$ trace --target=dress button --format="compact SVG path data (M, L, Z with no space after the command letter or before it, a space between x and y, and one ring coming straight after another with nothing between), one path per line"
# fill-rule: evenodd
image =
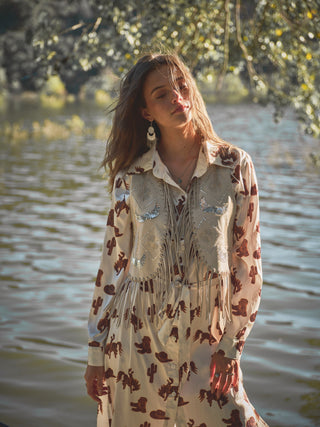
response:
M176 369L177 365L174 363L170 363L170 368L172 369Z

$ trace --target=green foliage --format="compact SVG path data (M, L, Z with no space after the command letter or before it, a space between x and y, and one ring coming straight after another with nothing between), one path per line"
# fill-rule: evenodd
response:
M320 137L320 69L320 13L319 0L127 0L41 0L14 0L13 3L29 10L24 16L23 24L19 31L11 31L9 40L6 33L2 37L2 61L6 70L13 70L14 74L7 72L7 78L12 87L18 84L22 60L25 65L23 69L30 86L38 87L48 75L59 74L69 91L76 93L79 88L90 76L107 67L118 75L123 74L135 61L137 57L148 50L173 49L183 57L197 78L214 83L216 91L222 90L227 74L238 76L249 91L253 100L264 104L271 103L275 106L275 116L278 120L288 106L294 108L307 133ZM19 64L11 54L11 65L6 57L15 50L10 44L17 46L27 42L30 47L25 48Z

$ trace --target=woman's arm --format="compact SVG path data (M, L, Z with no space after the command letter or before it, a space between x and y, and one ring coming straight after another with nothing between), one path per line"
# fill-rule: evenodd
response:
M258 189L256 177L253 164L249 155L246 153L241 163L240 174L240 182L237 193L237 202L236 213L233 230L233 237L232 260L230 268L232 289L232 305L231 322L227 323L224 333L217 349L223 351L226 357L233 359L240 359L245 341L251 330L254 323L260 302L262 282L261 251Z
M108 307L111 306L113 298L118 291L125 278L127 265L128 265L131 251L132 238L130 209L129 202L130 188L128 179L118 175L115 180L112 195L112 202L107 221L101 261L95 284L93 297L88 324L89 337L88 364L92 366L103 366L104 362L104 345L107 338L109 326L109 314Z
M230 267L232 290L232 306L231 321L226 326L211 363L211 374L213 389L217 388L219 393L228 391L238 376L238 365L245 341L251 330L254 323L260 302L262 282L261 251L259 220L259 209L258 188L253 164L249 155L245 154L241 162L240 173L240 181L237 187L236 199L237 199L236 213L233 230L232 262ZM230 376L223 374L223 378L219 378L217 374L221 372L229 372Z

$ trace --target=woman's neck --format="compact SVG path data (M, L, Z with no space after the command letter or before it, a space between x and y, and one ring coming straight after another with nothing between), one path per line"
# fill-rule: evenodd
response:
M158 145L158 150L160 155L165 162L181 162L183 163L193 157L198 155L200 144L199 137L196 133L193 128L191 129L173 129L169 131L161 131L161 139Z
M201 140L198 134L193 129L192 132L179 132L161 133L161 139L157 148L160 156L174 181L187 192L189 187L197 161L201 144Z

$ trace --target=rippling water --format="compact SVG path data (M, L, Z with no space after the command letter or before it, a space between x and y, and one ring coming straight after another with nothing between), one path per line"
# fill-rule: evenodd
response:
M1 274L0 422L11 427L29 426L36 427L89 427L95 425L95 403L86 397L83 376L86 360L86 323L95 276L98 266L109 200L105 183L97 169L104 153L104 143L87 137L74 136L66 140L46 141L29 139L18 143L1 142L0 184L1 198ZM248 151L253 158L260 186L261 208L261 229L263 241L264 285L262 303L255 327L247 341L242 361L247 392L258 411L272 427L320 426L320 358L319 308L320 298L319 280L320 272L319 219L319 170L312 164L309 153L319 152L318 141L302 136L294 119L289 115L279 125L273 124L271 111L252 105L237 106L210 106L209 111L216 129L221 136ZM80 114L89 126L104 119L103 113L86 109Z

